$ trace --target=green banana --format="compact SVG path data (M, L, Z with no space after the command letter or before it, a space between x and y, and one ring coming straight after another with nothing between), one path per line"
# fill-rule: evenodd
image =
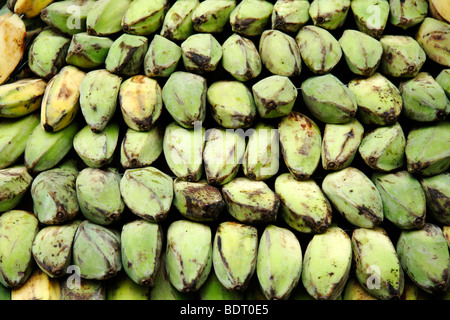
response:
M86 24L88 34L99 36L107 36L116 34L122 30L122 20L125 13L131 4L133 0L97 0L95 3L90 9L87 15Z
M215 33L219 33L223 31L229 22L229 18L231 13L236 6L236 0L207 0L202 2L193 10L191 18L193 22L193 26L194 30L198 32Z
M172 41L182 41L187 39L190 35L194 33L194 24L192 20L192 14L196 7L200 4L200 0L180 0L182 1L177 1L171 5L164 18L164 20L161 28L160 35Z
M157 34L155 34L149 45L147 52L145 55L143 65L145 75L149 77L169 77L177 68L182 56L182 50L178 44L168 39Z
M243 293L233 291L224 287L218 279L214 272L210 272L208 278L204 284L199 290L199 299L202 300L243 300Z
M318 26L328 30L334 30L339 28L343 26L345 22L350 8L351 2L350 0L329 1L325 0L312 0L309 10L309 14L315 26Z
M11 167L5 168L0 170L0 213L2 213L16 208L24 197L26 193L30 188L32 184L34 178L28 171L26 167L22 165L16 165Z
M272 25L272 29L278 30L289 33L297 33L301 27L303 27L310 19L309 11L310 5L309 1L299 0L277 0L274 4L271 19Z
M149 287L135 283L126 273L122 272L120 274L108 280L106 286L106 300L130 300L134 301L143 300L149 300Z
M379 40L381 36L382 36L387 25L388 20L390 11L390 6L388 1L372 0L352 0L351 3L351 8L357 28L361 31Z
M15 288L23 286L30 276L33 270L33 265L34 261L31 250L33 241L39 229L38 221L34 214L30 212L21 210L10 210L0 215L0 283L7 288Z
M113 43L113 40L107 37L89 35L87 32L74 34L71 39L66 58L66 63L84 69L95 69L103 67L108 53Z
M426 200L427 212L438 221L446 225L450 225L450 209L449 205L450 199L450 190L449 186L450 178L450 173L445 172L431 177L423 177L420 179L420 183L425 195Z
M448 51L448 45L449 39L448 34L450 29L450 25L448 22L435 19L431 17L426 17L420 25L419 29L417 30L416 37L417 41L424 51L429 59L441 65L446 67L450 67L450 55Z
M148 50L148 39L144 36L133 35L124 33L117 38L112 44L105 59L105 68L110 72L125 77L129 77L138 75L143 64L145 56Z
M401 28L405 30L412 27L422 23L422 22L426 17L428 13L428 1L424 0L415 1L407 0L392 0L389 2L390 6L390 11L389 22L393 25Z
M250 0L246 0L239 3L230 14L229 24L231 24L232 32L237 33L245 37L260 36L266 27L271 24L271 17L273 9L273 5L270 1Z
M203 74L215 71L222 57L222 49L221 45L213 35L209 33L198 33L191 35L181 43L182 55L182 60L186 71L198 74Z
M249 285L251 277L255 274L258 249L258 231L256 227L249 225L230 221L226 221L219 224L214 237L212 256L214 271L217 278L220 283L225 289L241 293L246 291Z
M168 5L168 0L161 0L153 1L139 0L137 1L132 1L124 13L121 23L123 31L130 34L139 35L150 35L158 30L162 26Z

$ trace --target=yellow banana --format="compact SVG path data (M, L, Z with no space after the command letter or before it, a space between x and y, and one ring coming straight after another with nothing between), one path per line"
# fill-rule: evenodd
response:
M55 0L8 0L7 5L10 10L19 15L23 15L26 19L35 17L39 15L42 9L43 9Z
M60 287L60 283L58 279L51 278L40 269L36 268L31 275L24 285L18 288L11 291L11 300L60 300L61 291Z

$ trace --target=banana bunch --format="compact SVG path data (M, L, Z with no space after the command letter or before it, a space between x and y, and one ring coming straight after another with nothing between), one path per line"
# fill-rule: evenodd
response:
M0 300L450 300L450 121L450 2L441 0L99 0L0 0Z

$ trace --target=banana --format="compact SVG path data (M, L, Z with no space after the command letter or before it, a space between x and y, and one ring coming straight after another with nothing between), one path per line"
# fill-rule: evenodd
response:
M415 284L426 292L435 295L443 294L448 291L450 281L449 274L449 265L450 261L448 244L441 228L434 224L430 223L426 223L422 229L414 230L403 230L399 235L396 246L399 258L404 271Z
M108 280L106 286L106 300L130 300L134 301L143 300L149 300L149 287L135 283L126 273L122 272L120 274Z
M79 91L80 95L79 100L80 108L84 119L93 132L98 133L102 131L114 116L118 102L118 95L122 81L122 77L115 75L104 69L99 69L88 72L80 83Z
M83 220L79 225L73 243L72 250L72 257L73 265L79 268L79 276L86 279L101 280L109 279L114 277L122 270L121 253L120 233L115 229L95 224L87 220Z
M204 74L210 72L214 72L217 68L222 57L222 47L218 40L210 33L198 33L189 36L187 39L182 42L180 46L182 50L182 60L186 71L198 74Z
M165 263L166 269L170 282L178 291L187 293L196 292L201 288L207 279L212 268L212 237L211 228L206 224L185 220L178 220L171 223L167 230L167 234Z
M12 165L22 156L25 150L26 143L31 133L40 123L39 115L36 112L17 119L4 119L0 121L0 169L3 169Z
M173 196L173 178L155 167L143 167L145 168L127 169L120 182L120 189L123 200L132 213L142 218L152 222L159 222L164 220L169 212L172 204Z
M225 288L219 280L214 272L210 272L209 276L205 283L199 290L199 300L213 300L215 301L220 300L243 300L243 293L233 291L229 289Z
M301 27L305 25L309 21L310 17L309 12L310 5L309 1L299 0L277 0L274 4L271 20L272 24L272 29L280 30L284 32L291 33L297 33Z
M280 200L277 194L269 188L269 186L263 181L256 181L243 177L237 177L222 186L222 193L229 214L237 220L243 223L252 224L269 223L273 223L276 221L280 204Z
M23 15L25 19L33 18L39 16L42 9L51 4L55 0L8 0L7 3L8 8L17 15L21 16Z
M445 21L449 23L450 23L450 4L444 1L438 0L430 0L429 3L429 8L431 16L439 20Z
M159 267L160 269L161 254L163 247L163 228L159 225L142 219L138 219L127 223L122 227L121 236L121 254L123 267L125 272L130 279L137 284L148 287L153 286Z
M302 282L308 294L318 300L334 300L338 299L343 291L348 279L350 272L352 260L352 248L351 239L344 230L334 224L326 230L323 234L316 234L309 242L305 252L302 269Z
M195 31L200 32L215 33L219 33L223 31L226 27L229 22L229 18L231 13L236 6L236 0L208 0L207 2L203 1L196 7L192 13L191 18L193 22L193 26Z
M121 23L123 31L130 34L141 35L150 35L158 30L162 25L167 10L169 5L167 0L161 0L153 1L139 0L137 1L132 1L123 16Z
M420 179L420 183L423 189L425 196L426 200L427 212L438 221L446 226L446 225L450 225L450 205L449 207L450 199L450 173L444 171L444 173L429 177L423 177Z
M50 277L40 269L36 268L26 282L20 288L16 288L11 290L11 300L60 300L61 296L61 287L60 283L58 279L54 279Z
M443 233L446 239L450 249L450 226L443 226L442 231L443 229Z
M86 21L87 31L89 35L108 36L116 34L120 31L122 31L122 18L132 2L132 0L98 0L90 9L87 15Z
M73 220L79 212L79 207L75 185L78 174L78 169L75 160L68 160L57 167L41 172L37 174L31 186L31 195L33 202L33 210L40 223L47 225L59 225Z
M370 294L380 300L384 300L399 299L403 293L405 281L404 272L395 248L386 231L378 226L370 229L366 228L357 228L353 230L351 239L352 243L353 258L355 262L355 271L356 277L362 287Z
M13 209L18 206L28 190L29 190L33 181L33 176L31 176L26 167L22 165L17 165L0 170L0 213L2 213Z
M322 233L326 231L330 225L332 220L332 208L330 203L318 184L312 179L302 181L296 180L292 174L288 173L284 173L277 176L275 183L275 191L280 199L281 203L280 211L282 219L292 228L297 231L305 233Z
M343 26L346 20L350 8L351 0L346 0L332 1L332 2L320 0L313 0L310 7L309 12L311 18L314 25L321 27L328 30L334 30L339 28Z
M203 221L216 221L225 207L225 203L220 190L216 187L208 184L205 179L197 182L193 182L185 181L179 178L175 178L173 187L174 191L173 206L185 217L191 220L200 222Z
M69 152L73 146L73 139L78 129L78 123L75 121L68 126L57 132L46 132L40 124L34 129L27 141L24 154L24 159L26 168L34 172L40 172L48 170L57 165Z
M3 285L1 283L0 286L0 301L4 301L11 300L11 290Z
M148 47L148 39L144 36L133 35L124 33L114 41L109 50L105 60L105 68L110 72L124 77L128 77L138 75L141 69Z
M360 170L354 167L349 167L338 171L327 174L322 182L322 189L327 197L335 208L347 221L356 226L364 228L372 228L378 225L384 220L384 216L382 199L373 182Z
M41 110L41 124L45 131L50 132L56 132L68 126L73 121L79 110L79 89L81 82L85 75L85 72L73 66L67 65L60 70L58 74L49 81L42 99Z
M426 201L425 194L419 181L406 170L403 170L392 173L373 173L371 179L374 183L381 196L383 203L384 217L400 229L415 229L424 227L426 212Z
M10 288L17 288L24 285L24 284L30 276L33 270L33 265L34 261L31 250L33 241L39 229L37 218L31 212L20 210L11 210L0 215L0 283L4 286Z
M160 35L172 41L183 41L187 39L190 35L194 33L194 24L192 20L192 14L196 7L200 4L200 0L183 0L174 2L165 15L163 23L161 28Z
M432 295L431 295L420 288L408 277L406 277L405 280L405 284L404 291L400 299L401 300L430 300L432 299Z
M308 117L296 111L292 111L290 114L282 118L278 125L280 145L284 161L290 172L297 180L308 180L317 169L320 159L322 140L320 129L314 121Z
M343 300L380 300L373 296L365 290L363 286L362 287L355 275L352 274L349 278L345 286L345 288L342 296Z
M227 221L219 224L214 237L212 255L214 271L215 275L220 283L225 289L241 293L247 290L250 280L255 272L256 268L258 245L258 232L256 227L231 221Z
M271 17L274 5L270 1L249 0L247 1L241 1L230 14L229 22L234 33L240 34L246 37L251 37L260 36L266 27L267 28L271 23Z
M95 223L106 226L120 220L123 212L125 208L125 204L120 193L120 175L117 169L109 167L102 169L89 167L82 170L78 175L76 179L76 196L81 212L85 218Z
M303 256L301 246L299 241L293 232L285 228L276 226L272 224L268 224L263 231L258 248L256 270L257 277L263 293L268 300L285 300L289 298L293 290L297 285L301 277Z
M7 81L22 59L24 55L26 47L25 39L26 37L26 27L22 19L16 14L10 12L0 16L0 85Z
M168 77L176 70L181 59L182 53L181 47L176 43L168 39L157 34L155 34L149 45L147 52L144 58L144 72L147 77Z
M80 220L75 220L75 221L60 225L52 226L47 226L39 230L39 231L33 241L32 250L33 257L39 267L45 274L51 278L58 278L65 275L72 260L72 245L76 231L81 222Z
M113 40L107 37L93 36L85 32L74 34L72 37L67 52L66 63L83 69L95 69L103 67L108 53L113 43Z
M416 34L416 39L417 41L424 51L429 59L441 65L446 67L450 67L450 54L447 49L448 49L448 44L450 39L448 35L450 30L450 23L448 22L438 20L431 17L426 17L420 26Z
M0 85L0 117L9 118L19 118L33 113L40 108L42 99L47 85L46 81L42 79L35 79L29 78L16 81L11 83Z
M60 282L61 288L61 300L106 300L106 286L104 282L99 280L94 280L84 279L79 277L74 280L71 277L73 276L69 276L65 278L62 278Z
M429 5L429 1L423 0L416 1L412 1L392 0L390 3L390 11L389 22L393 25L397 27L401 28L405 30L415 26L419 24L424 20L428 13Z

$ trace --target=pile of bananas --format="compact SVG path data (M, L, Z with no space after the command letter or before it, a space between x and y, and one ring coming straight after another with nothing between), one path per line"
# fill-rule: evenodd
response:
M331 300L449 299L450 204L450 121L450 2L446 0L201 0L2 0L0 16L0 299L83 300L148 300L191 299L218 300L260 299Z

